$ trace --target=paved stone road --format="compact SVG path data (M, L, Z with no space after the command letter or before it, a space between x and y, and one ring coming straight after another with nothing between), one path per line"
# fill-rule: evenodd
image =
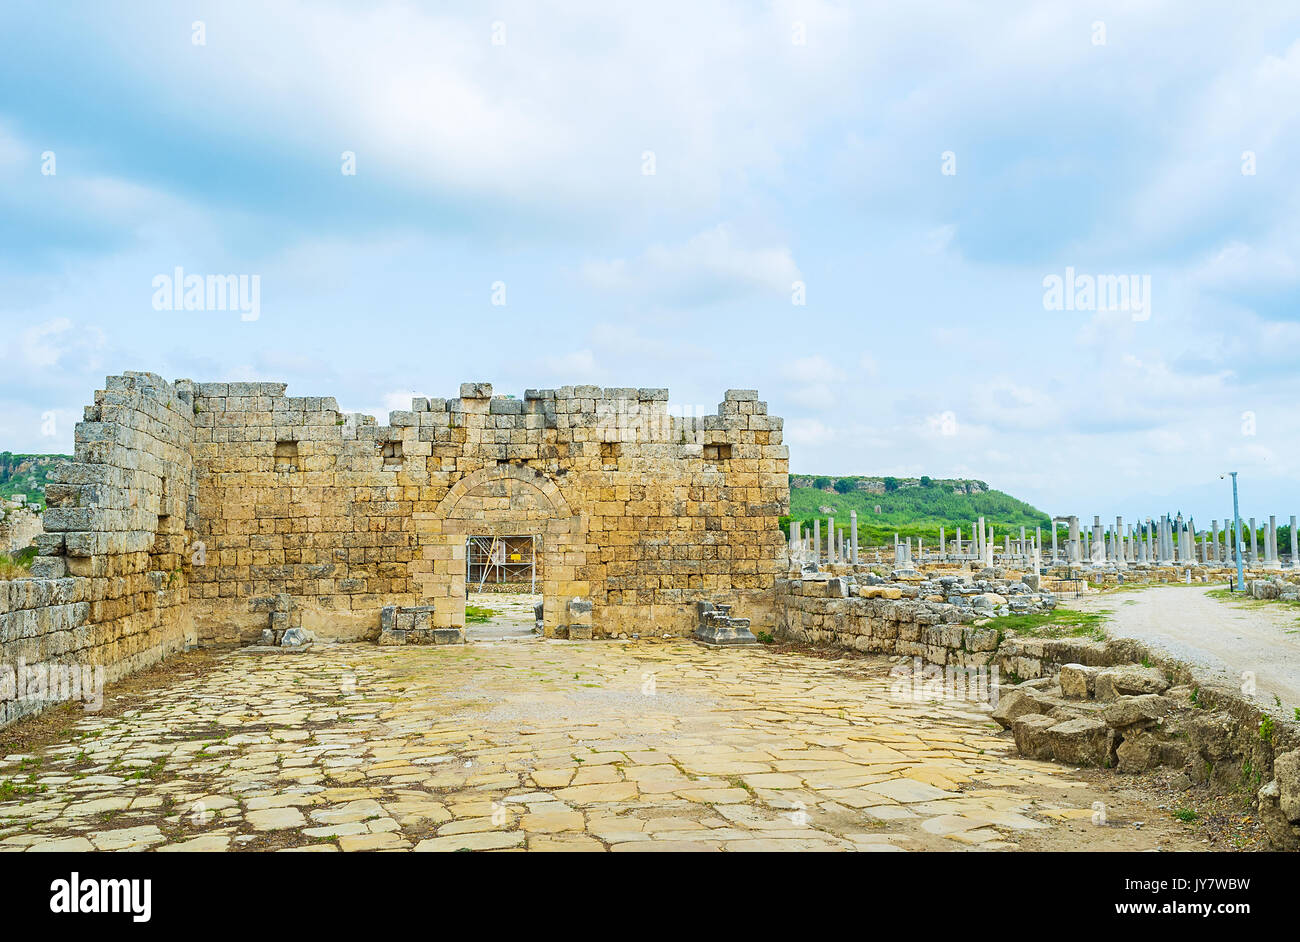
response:
M1275 603L1217 600L1206 593L1222 586L1152 586L1129 593L1115 592L1063 601L1063 606L1078 610L1108 609L1113 613L1105 626L1109 634L1142 641L1202 670L1230 688L1241 689L1243 672L1253 672L1256 686L1254 699L1262 705L1276 707L1275 696L1281 700L1286 715L1300 705L1300 611Z
M76 716L63 741L0 760L0 780L14 783L0 801L0 849L9 850L487 850L846 850L1009 849L1028 841L1032 846L1152 848L1160 845L1159 827L1116 827L1123 815L1147 821L1169 815L1088 786L1063 766L1018 758L980 708L960 701L917 702L892 695L886 661L831 661L767 650L714 651L686 642L592 643L541 640L447 647L322 646L297 654L224 653L206 670L190 673L105 713ZM1108 801L1112 826L1091 825L1093 801Z

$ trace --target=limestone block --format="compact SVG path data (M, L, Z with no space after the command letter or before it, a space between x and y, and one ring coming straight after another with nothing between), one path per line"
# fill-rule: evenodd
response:
M991 715L992 719L1004 728L1012 728L1016 720L1024 716L1036 714L1045 714L1054 706L1049 700L1037 691L1030 688L1011 688L999 691L997 704Z
M1121 729L1138 724L1150 724L1169 714L1174 708L1174 703L1155 693L1135 696L1122 696L1108 704L1102 712L1102 717L1109 726Z
M1095 687L1095 678L1101 669L1074 663L1062 665L1059 677L1059 681L1063 697L1078 699L1087 699L1093 695Z
M1109 701L1123 695L1160 694L1169 688L1170 684L1162 671L1154 667L1148 668L1136 664L1102 669L1096 675L1094 681L1094 692L1097 700Z
M1048 730L1057 725L1057 721L1039 712L1020 716L1013 721L1011 728L1018 751L1025 757L1039 759L1049 759L1053 757L1052 743L1047 734Z

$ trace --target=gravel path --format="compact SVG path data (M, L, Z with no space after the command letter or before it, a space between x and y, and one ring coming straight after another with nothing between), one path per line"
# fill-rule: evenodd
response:
M1215 599L1206 594L1215 586L1162 586L1062 601L1064 607L1085 611L1108 610L1113 612L1105 628L1111 635L1143 641L1190 665L1198 667L1226 685L1240 690L1244 672L1254 672L1256 687L1254 698L1261 705L1276 707L1275 696L1280 698L1287 716L1300 704L1300 622L1294 608Z

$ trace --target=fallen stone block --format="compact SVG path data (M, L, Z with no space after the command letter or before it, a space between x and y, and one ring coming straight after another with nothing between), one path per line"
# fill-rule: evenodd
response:
M1123 696L1110 703L1102 712L1102 718L1109 726L1119 729L1130 727L1139 724L1151 723L1168 714L1173 708L1173 704L1164 697L1154 694L1146 694L1137 696Z
M1169 688L1170 684L1162 671L1154 667L1143 667L1139 665L1126 665L1102 670L1096 676L1094 682L1094 692L1096 699L1108 701L1124 695L1160 694Z
M1049 742L1053 757L1059 761L1076 765L1111 766L1114 735L1105 722L1095 718L1079 718L1059 723L1047 729L1045 735Z
M1059 677L1059 681L1063 697L1075 699L1087 699L1093 696L1095 688L1095 678L1101 669L1074 663L1062 665Z
M1138 773L1150 770L1160 765L1160 742L1153 734L1139 729L1125 735L1116 750L1117 762L1120 771Z
M1040 759L1051 759L1053 755L1052 745L1046 731L1057 725L1057 721L1043 714L1035 713L1021 716L1012 722L1011 728L1016 744L1017 750L1025 757Z
M996 708L992 711L991 718L1004 728L1011 728L1016 720L1023 716L1034 714L1046 714L1054 705L1049 699L1037 690L1022 687L1000 691Z
M1259 790L1258 797L1260 819L1273 844L1280 849L1300 849L1300 750L1294 750L1276 757L1274 761L1274 778Z
M286 648L301 647L310 644L315 639L310 633L299 627L294 627L285 631L281 639L281 646Z

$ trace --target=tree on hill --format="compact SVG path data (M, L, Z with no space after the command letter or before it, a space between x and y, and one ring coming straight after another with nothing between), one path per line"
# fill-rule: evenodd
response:
M848 478L841 478L836 480L834 486L834 490L841 494L846 494L856 488L856 482Z
M830 478L823 476L819 476L814 479L812 483L813 487L820 490L825 490L830 487L831 483Z
M888 476L883 478L883 484L886 492L893 492L899 489L899 481L896 477Z

